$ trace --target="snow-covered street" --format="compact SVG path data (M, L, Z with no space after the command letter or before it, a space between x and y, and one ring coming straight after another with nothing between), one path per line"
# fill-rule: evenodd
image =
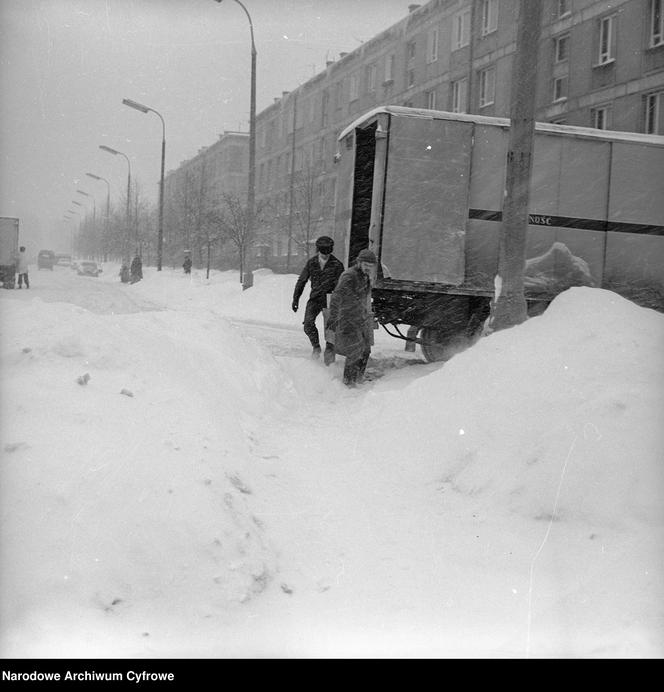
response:
M290 305L295 278L258 270L252 288L242 292L237 273L144 270L144 280L132 286L119 283L117 266L109 263L100 278L80 277L68 268L31 272L31 289L0 292L2 417L1 655L5 657L660 657L664 651L663 503L664 317L603 290L579 288L561 294L543 316L487 338L445 364L429 364L380 330L369 367L372 380L351 391L341 383L342 358L328 368L311 360L309 343Z

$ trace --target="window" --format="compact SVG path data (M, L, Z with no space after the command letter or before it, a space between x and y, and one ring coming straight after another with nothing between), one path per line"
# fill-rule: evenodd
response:
M416 45L415 41L410 41L407 45L407 58L409 61L415 58L416 52Z
M322 170L325 171L328 155L328 143L326 138L322 136L320 143L320 158L322 166Z
M350 92L349 97L350 101L356 100L359 96L359 80L358 75L359 74L355 73L350 76Z
M438 44L439 32L438 28L433 28L435 29L430 30L427 36L427 63L432 63L437 61L438 57Z
M335 110L339 110L343 105L343 88L344 82L341 80L335 84L334 89L335 89L334 96L334 102Z
M650 15L650 47L654 47L664 45L664 13L663 0L651 0Z
M321 103L321 126L325 127L328 123L329 93L327 89L322 92Z
M394 55L392 54L385 57L385 73L384 82L389 82L393 81L394 77Z
M470 8L454 15L453 20L453 49L455 50L470 44L470 23L471 13Z
M609 106L602 106L592 109L591 110L591 115L592 127L597 129L604 130L610 129L611 125L610 121L611 109Z
M366 86L367 92L371 93L375 91L376 85L376 66L377 65L373 64L366 67Z
M558 0L558 17L561 18L567 16L571 13L570 6L570 0Z
M611 15L600 20L599 29L599 48L598 65L603 65L613 61L614 57L615 29L615 15Z
M645 132L648 134L653 134L664 135L664 108L662 107L664 103L664 90L663 92L653 93L646 96Z
M569 55L569 35L565 35L559 37L555 39L555 62L557 63L562 62L568 59Z
M498 0L482 0L482 36L484 36L497 30L497 26L498 4Z
M467 79L463 78L452 83L452 112L459 113L466 113L467 93Z
M480 87L479 104L480 108L490 105L494 103L495 85L495 68L491 67L483 70L479 73L479 83Z
M560 77L554 78L553 83L553 102L564 100L567 98L568 80L567 76Z
M436 108L436 92L433 90L426 92L426 108L433 110L437 109Z
M410 68L407 72L407 87L411 87L415 85L415 70Z

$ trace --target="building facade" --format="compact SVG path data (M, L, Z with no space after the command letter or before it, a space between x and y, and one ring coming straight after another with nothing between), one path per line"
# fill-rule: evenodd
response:
M181 163L177 169L168 172L164 179L164 261L176 267L181 263L185 251L191 252L193 261L200 265L207 261L206 253L214 246L218 260L221 248L215 215L227 197L246 200L248 173L248 133L225 131L214 144L200 149L196 156Z
M357 117L379 105L398 105L509 118L512 67L516 46L519 0L432 0L425 4L408 6L408 13L401 21L326 65L326 69L291 92L284 92L256 117L256 244L253 264L297 273L319 235L332 235L337 180L334 161L339 133ZM536 120L605 129L664 134L664 0L543 0L536 98ZM186 164L191 168L222 153L211 146Z
M400 22L327 65L326 70L291 92L285 92L257 116L256 197L258 206L265 211L259 226L261 249L256 261L277 270L298 271L318 234L332 235L336 175L333 161L338 133L357 117L379 105L401 105L509 118L512 66L515 52L518 15L518 0L432 0L424 5L410 5L408 15ZM536 120L607 129L664 134L664 0L543 0L536 103Z

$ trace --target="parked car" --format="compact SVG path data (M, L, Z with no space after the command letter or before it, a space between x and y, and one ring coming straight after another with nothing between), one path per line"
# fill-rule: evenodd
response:
M48 269L53 270L53 267L56 261L56 257L54 252L50 250L41 250L38 254L37 262L38 266L38 269Z
M81 260L77 262L77 275L85 275L97 277L102 271L102 270L95 261L85 260Z
M56 254L56 264L62 266L70 266L71 262L71 255L67 254Z

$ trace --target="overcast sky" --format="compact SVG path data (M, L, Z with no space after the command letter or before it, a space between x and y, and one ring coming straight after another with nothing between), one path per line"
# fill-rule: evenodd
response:
M0 0L0 117L2 162L0 172L0 216L20 217L23 241L39 243L52 232L54 249L67 248L68 228L62 217L76 199L92 210L92 202L75 192L79 188L95 196L98 213L105 206L106 186L85 176L88 171L110 180L112 199L118 199L126 189L127 167L125 159L99 150L100 143L125 153L130 158L132 178L140 181L144 195L157 200L161 150L161 122L154 113L144 114L122 105L123 97L139 101L159 111L166 121L166 170L174 169L204 146L212 144L224 130L248 130L250 79L250 37L247 17L236 0L101 0ZM261 111L285 90L291 90L323 69L326 59L337 59L340 51L350 51L407 15L409 0L244 0L253 22L257 54L257 111Z

